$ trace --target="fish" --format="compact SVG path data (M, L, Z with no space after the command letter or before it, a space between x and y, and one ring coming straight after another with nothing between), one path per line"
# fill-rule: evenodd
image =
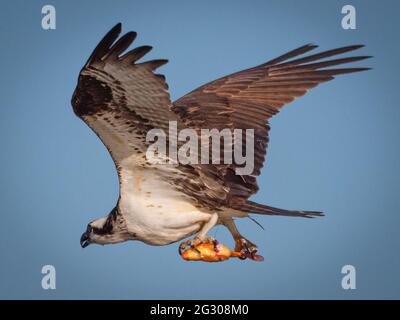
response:
M248 258L252 258L254 260L261 261L265 258L252 252L252 257L249 256L250 254L242 252L231 250L226 246L220 243L216 242L217 243L201 243L182 252L181 255L182 258L187 261L193 261L216 262L220 262L225 261L231 258L238 258L244 260Z

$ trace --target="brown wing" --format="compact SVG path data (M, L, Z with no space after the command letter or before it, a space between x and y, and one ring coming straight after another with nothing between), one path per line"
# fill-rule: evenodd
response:
M150 129L162 129L168 137L169 121L177 121L178 129L182 126L179 117L175 112L171 111L172 104L169 97L168 89L164 76L153 73L155 69L163 64L167 60L154 60L141 63L136 62L152 48L148 46L136 48L123 55L123 51L127 49L137 35L133 32L129 32L117 40L121 30L121 24L118 24L105 36L97 46L80 73L77 86L72 98L73 111L97 134L109 151L115 163L119 176L121 189L125 184L134 183L121 176L125 173L134 173L140 167L149 166L158 171L160 179L166 180L175 188L188 195L201 204L215 205L215 201L226 198L226 191L215 167L203 167L199 165L167 165L153 166L146 161L145 153L148 147L146 136Z
M91 127L107 147L118 167L122 165L123 160L130 158L129 165L134 165L142 158L141 154L146 150L145 138L147 131L153 128L161 128L168 131L168 121L179 118L170 110L171 103L164 76L153 73L155 69L168 61L164 60L154 60L137 64L137 60L144 56L152 48L148 46L138 47L122 55L136 37L136 32L128 32L116 41L121 31L121 24L117 24L98 44L80 73L77 86L72 98L72 105L75 113Z
M274 115L286 104L303 95L310 89L321 83L334 79L336 75L367 70L370 68L325 69L324 68L361 60L368 58L367 56L359 56L323 61L319 60L358 49L364 46L357 45L340 48L308 56L299 59L296 57L318 47L310 44L301 47L259 66L235 73L206 84L184 96L173 103L173 110L178 113L185 124L198 130L215 128L221 130L225 128L234 129L254 129L255 137L254 149L255 153L254 172L249 176L242 177L234 175L235 164L219 166L218 170L224 183L227 193L225 201L229 207L242 208L241 204L245 203L247 198L258 190L257 183L255 177L259 175L264 162L267 148L269 127L268 120Z

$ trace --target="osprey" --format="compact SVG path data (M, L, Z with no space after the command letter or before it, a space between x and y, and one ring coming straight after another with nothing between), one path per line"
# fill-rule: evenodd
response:
M258 66L232 74L206 84L171 103L165 76L155 73L155 69L165 64L168 60L154 60L138 63L140 59L153 48L149 46L142 46L124 53L136 37L136 32L128 32L117 40L121 31L120 23L109 31L97 46L80 72L77 85L71 101L74 112L96 133L108 150L115 164L119 178L120 195L117 204L108 215L90 222L80 241L83 248L91 243L104 244L118 243L129 240L139 240L151 245L167 245L195 235L193 239L181 243L180 249L212 240L206 233L217 224L225 225L231 233L236 245L235 250L244 252L253 260L261 260L262 256L256 255L257 246L240 234L234 223L234 218L248 217L253 214L305 217L323 216L322 212L285 210L253 202L247 199L258 191L256 179L263 165L267 148L269 127L268 120L284 106L319 84L333 79L336 75L367 70L370 68L325 68L368 58L367 55L320 61L322 59L359 49L363 45L353 45L302 57L298 57L318 47L308 44ZM149 144L146 139L147 132L157 127L167 131L170 121L176 121L180 129L189 128L199 131L204 128L215 129L254 129L254 168L250 175L236 175L237 163L221 164L153 164L145 157Z

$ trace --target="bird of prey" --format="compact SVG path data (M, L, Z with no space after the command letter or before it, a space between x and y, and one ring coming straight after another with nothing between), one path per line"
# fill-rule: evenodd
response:
M75 114L93 130L107 148L115 164L118 173L120 194L117 203L108 215L90 222L80 240L82 248L92 243L109 244L132 240L138 240L151 245L167 245L194 235L193 239L182 242L179 249L209 241L208 233L217 223L226 226L235 240L235 250L246 253L249 258L261 260L261 256L257 255L257 246L240 234L234 222L235 218L248 217L252 214L305 217L322 216L322 212L285 210L251 201L249 197L258 191L256 177L260 174L264 161L268 143L269 121L282 107L321 83L331 80L337 75L367 70L370 68L328 68L365 59L369 56L358 56L330 59L325 59L361 48L363 45L353 45L310 55L305 55L318 46L308 44L260 65L217 79L194 90L174 102L170 100L165 76L155 73L155 69L165 64L168 60L137 61L151 50L151 46L141 46L124 53L136 37L136 32L129 32L119 38L121 27L120 22L108 32L96 47L79 74L78 82L71 101ZM168 132L169 121L176 121L179 128L190 128L198 131L203 128L216 129L254 129L254 171L248 175L237 175L235 169L238 163L218 164L152 164L145 158L148 145L146 135L151 129L160 128Z

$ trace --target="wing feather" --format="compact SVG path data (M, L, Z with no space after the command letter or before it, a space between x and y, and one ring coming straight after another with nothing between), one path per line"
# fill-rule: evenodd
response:
M147 131L153 128L167 129L169 120L177 120L177 115L170 110L172 105L169 96L167 83L164 76L154 74L154 70L167 62L167 60L153 60L141 63L135 62L151 50L151 46L142 46L134 49L123 55L124 51L128 48L137 36L136 32L129 32L118 39L121 29L121 23L117 25L109 31L96 47L80 73L77 86L73 95L72 103L75 113L87 123L92 130L96 133L106 146L116 163L118 168L126 158L135 157L137 161L129 161L130 165L139 165L137 154L142 153L147 149L145 139Z
M160 129L168 133L169 121L176 121L179 129L182 125L178 115L170 109L172 104L170 100L165 76L154 73L154 70L165 64L167 60L153 60L140 63L136 62L152 49L149 45L136 48L123 54L135 38L137 34L131 31L117 40L122 28L119 23L101 40L80 73L77 86L71 101L74 111L98 136L111 154L119 174L120 188L125 188L125 184L134 183L123 174L133 175L144 167L152 170L156 170L160 179L167 181L176 189L187 195L200 205L214 206L227 194L221 177L214 166L203 167L199 165L163 165L159 166L148 163L145 155L148 145L145 138L148 131L154 128Z
M185 124L198 130L203 128L230 129L254 129L255 135L255 161L253 174L239 179L234 177L233 170L238 167L234 164L217 167L223 177L224 185L228 193L225 198L228 206L236 208L247 201L247 198L259 189L255 177L259 175L263 166L269 139L268 134L269 129L268 120L277 113L285 105L300 97L319 84L333 79L337 75L368 70L370 68L347 68L325 69L324 68L360 61L371 57L369 56L357 56L320 61L321 59L328 58L362 48L362 45L348 46L299 58L299 56L316 49L317 45L309 44L298 48L258 66L229 75L206 84L184 96L173 103L173 110L180 115Z

